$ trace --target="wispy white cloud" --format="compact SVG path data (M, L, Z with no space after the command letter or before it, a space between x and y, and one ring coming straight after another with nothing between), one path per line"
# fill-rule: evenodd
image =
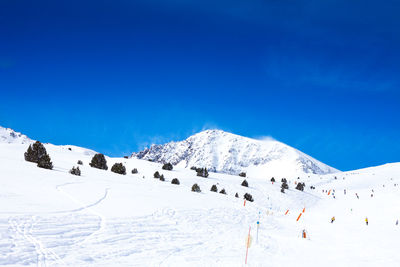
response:
M253 138L261 141L277 141L276 139L271 136L257 136Z
M212 130L216 129L218 130L222 130L220 126L214 122L207 122L202 126L201 131L208 130ZM194 133L197 133L195 132L197 131L193 130Z

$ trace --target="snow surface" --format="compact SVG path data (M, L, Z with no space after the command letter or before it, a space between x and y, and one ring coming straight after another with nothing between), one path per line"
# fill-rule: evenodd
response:
M39 168L34 163L26 162L23 155L27 148L27 144L0 142L0 265L15 266L245 266L246 240L250 226L252 239L248 254L248 266L399 266L400 258L399 250L400 226L394 223L400 216L400 186L400 162L351 172L320 175L299 173L295 176L288 178L290 188L284 195L280 191L280 181L272 184L269 177L249 175L246 179L249 183L249 189L240 185L244 178L238 176L211 172L208 178L197 177L194 171L176 165L172 171L164 171L161 164L133 158L107 158L108 171L91 168L89 164L94 151L72 146L45 145L55 167L52 171ZM110 172L111 166L116 162L122 162L127 168L127 175L121 175ZM78 177L67 173L79 160L83 160L82 176ZM244 206L242 195L247 192L252 194L255 201ZM212 184L217 184L218 190L225 188L227 195L209 192ZM304 181L307 189L303 192L294 189L296 181ZM153 174L158 169L166 178L165 183L153 178ZM199 183L202 193L190 192L193 183ZM176 186L169 182L174 178L178 178L181 184ZM305 228L309 238L301 239L301 232ZM131 174L132 168L138 168L139 174ZM335 223L329 223L332 216L336 217ZM304 207L305 213L296 221ZM367 215L369 220L367 227L364 221ZM257 221L260 221L257 241ZM332 190L329 195L321 190ZM237 191L241 198L233 197ZM309 185L315 185L315 190L310 189Z
M339 171L287 145L272 139L258 140L244 137L219 130L207 130L191 136L185 140L178 142L172 142L162 145L153 145L149 148L137 153L133 153L132 157L140 159L150 160L161 163L171 163L178 166L189 168L193 166L198 167L206 167L211 170L224 173L235 174L242 172L246 172L251 175L258 176L272 176L276 175L293 176L299 173L304 174L324 174L333 173Z

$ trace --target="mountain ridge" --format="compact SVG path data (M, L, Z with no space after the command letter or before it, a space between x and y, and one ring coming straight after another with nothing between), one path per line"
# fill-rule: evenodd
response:
M5 143L14 143L25 144L29 144L33 142L34 141L27 136L10 128L7 128L0 126L0 142Z
M323 163L302 152L283 143L272 139L264 140L260 140L242 136L216 129L202 131L193 135L182 141L173 141L161 145L155 144L151 145L150 147L136 153L132 153L131 157L163 163L171 162L174 165L189 168L193 166L198 167L206 167L213 171L232 174L237 174L243 171L256 172L276 173L279 171L283 171L291 175L298 174L325 174L338 172L338 170Z
M261 174L276 176L286 175L286 176L314 174L327 174L339 171L323 163L300 151L274 139L268 139L260 140L242 136L216 129L210 129L195 134L182 141L173 141L163 144L154 144L147 148L136 153L132 153L131 157L139 159L148 160L160 163L165 163L169 162L180 167L189 168L193 166L198 167L206 167L211 171L232 174L236 174L243 172L257 176ZM5 128L0 126L0 142L4 143L25 144L29 144L35 141L25 135L10 128Z

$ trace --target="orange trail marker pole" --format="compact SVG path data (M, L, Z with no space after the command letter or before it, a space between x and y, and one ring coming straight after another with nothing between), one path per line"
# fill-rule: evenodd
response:
M304 213L305 212L305 208L304 207L302 212Z
M250 234L251 226L249 226L249 230L247 244L246 253L245 264L247 265L248 250L250 243Z
M301 217L302 213L300 213L299 216L298 216L296 221L299 221L300 217Z
M244 201L244 207L246 204L246 198Z
M287 215L289 211L288 209L285 213L285 215Z
M331 191L332 190L329 190L328 195L330 195Z

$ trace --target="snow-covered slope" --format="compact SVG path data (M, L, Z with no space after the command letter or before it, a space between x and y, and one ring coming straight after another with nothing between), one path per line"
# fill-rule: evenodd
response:
M33 141L26 136L9 128L5 128L0 126L0 143L13 143L24 144L28 144L32 142Z
M281 175L288 176L293 176L312 173L315 174L325 174L337 172L337 170L324 164L313 158L293 148L275 140L256 140L240 136L219 130L207 130L189 137L185 141L176 142L172 142L162 145L153 145L149 148L137 153L133 153L132 157L163 163L169 162L180 167L206 167L213 171L233 174L237 174L244 171L253 176L260 176L264 175L265 177Z
M400 237L400 225L394 224L400 217L400 162L361 170L324 175L305 174L298 180L293 177L288 178L289 188L284 194L280 192L281 182L272 183L263 176L247 176L249 187L240 186L243 178L233 175L212 172L208 178L197 177L194 171L177 165L172 171L161 170L162 164L133 158L128 159L106 157L109 170L99 170L88 166L94 151L72 146L59 146L44 144L55 166L53 170L40 169L34 163L26 162L23 155L29 144L9 143L0 143L0 266L11 266L245 266L247 237L250 229L251 241L248 251L247 266L398 266L400 259L398 244ZM115 162L122 162L127 169L127 175L113 174L110 169ZM68 172L79 160L84 163L80 167L83 176L74 176ZM298 181L303 181L307 184L304 192L294 189ZM209 191L212 185L227 191L226 195ZM165 177L165 182L152 178L155 171L161 172ZM256 201L243 203L244 193L250 193ZM196 182L203 192L191 192L191 187ZM171 184L172 178L179 178L180 185ZM307 233L307 239L300 238L303 228ZM136 174L130 173L134 167L140 171ZM335 223L329 222L332 216L336 217ZM369 225L364 224L365 217L369 218ZM239 198L234 197L237 191Z

